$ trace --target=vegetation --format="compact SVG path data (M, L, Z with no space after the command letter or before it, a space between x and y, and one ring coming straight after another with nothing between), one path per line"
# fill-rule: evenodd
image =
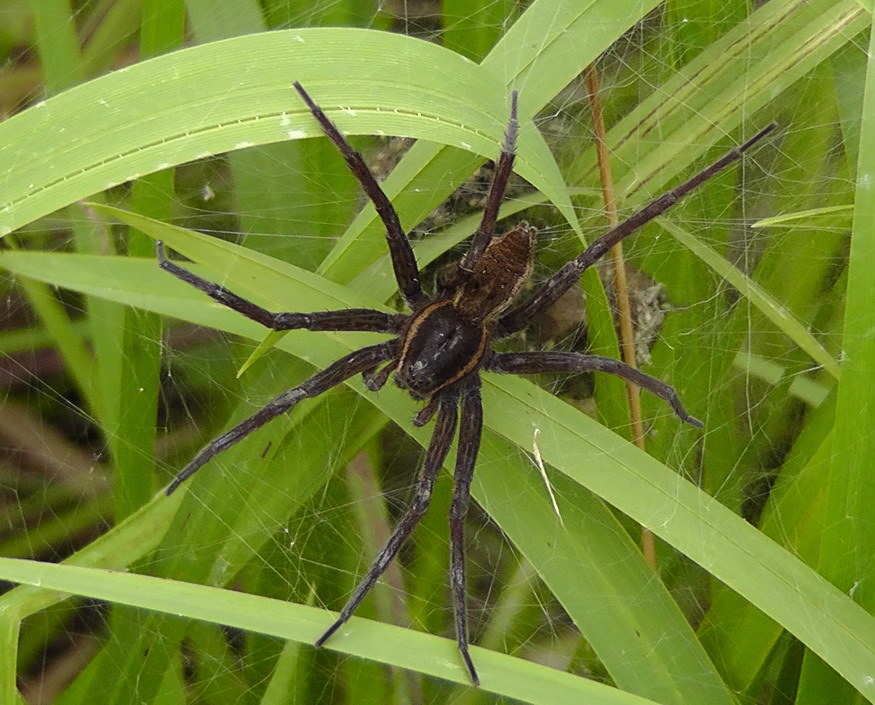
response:
M4 365L4 525L0 540L0 577L16 585L0 597L0 702L286 703L291 702L770 703L875 702L875 481L875 403L875 234L875 111L868 10L863 0L669 1L446 0L418 18L367 0L315 4L290 0L61 2L9 3L0 32L0 94L9 117L0 126L0 258L7 315L0 336ZM325 139L297 100L290 83L299 79L377 166L395 159L390 135L418 138L384 182L407 228L418 225L465 181L469 215L446 211L419 230L419 264L437 262L473 231L483 179L470 176L499 150L511 89L519 90L523 123L517 172L527 181L504 206L502 218L526 217L541 228L538 275L553 270L606 228L584 72L594 61L601 80L610 165L622 216L773 121L780 127L762 146L628 241L626 255L642 305L637 316L645 371L674 385L705 430L685 427L657 400L643 397L646 454L632 444L627 390L613 378L558 383L490 376L484 390L487 429L473 488L478 505L469 522L471 611L482 689L471 690L452 644L446 573L448 472L410 550L344 631L318 652L311 648L381 544L408 491L428 429L412 428L416 404L392 385L373 395L359 382L309 402L216 459L170 498L159 491L202 444L288 386L368 340L365 334L294 333L275 337L157 269L154 237L194 262L193 269L277 311L398 306L380 225ZM584 349L618 356L611 308L598 275L584 277L586 325L574 314L513 344ZM639 524L657 535L656 575L639 548ZM556 507L535 465L542 457Z

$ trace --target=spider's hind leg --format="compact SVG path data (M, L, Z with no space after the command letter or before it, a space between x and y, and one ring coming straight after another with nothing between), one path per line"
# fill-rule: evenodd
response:
M326 135L338 149L350 170L359 182L375 208L386 229L387 242L397 283L406 302L413 309L427 298L421 287L418 269L412 247L403 229L396 211L365 162L361 154L353 149L338 129L304 89L296 80L293 85Z
M475 378L462 392L461 407L462 422L459 429L458 450L454 472L454 489L449 518L451 559L450 576L457 644L468 674L474 685L479 685L479 679L469 652L469 643L466 598L466 577L464 531L464 521L469 506L472 479L482 437L483 415L479 378Z
M483 215L479 226L472 239L471 245L459 265L459 270L469 272L473 270L476 263L488 246L494 234L496 225L498 212L512 169L515 157L516 141L519 129L517 113L518 93L515 89L511 94L510 116L508 121L501 153L495 168L493 179L484 209Z

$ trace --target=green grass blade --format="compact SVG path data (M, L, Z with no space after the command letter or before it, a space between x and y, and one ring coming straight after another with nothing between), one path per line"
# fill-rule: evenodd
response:
M72 21L70 3L66 0L45 0L32 3L36 35L36 39L45 87L49 94L54 94L84 79L75 22Z
M163 495L156 495L151 502L129 517L111 531L92 542L67 560L72 564L116 570L121 570L155 549L160 542L183 497L171 497L169 502ZM65 595L27 587L19 587L0 596L1 620L19 621L41 610L47 609L65 599Z
M810 565L816 562L819 551L823 511L824 478L831 451L831 437L834 420L835 402L834 394L810 415L810 419L781 468L760 523L762 532ZM756 692L758 678L769 668L770 657L783 632L783 628L765 614L730 590L719 590L699 631L709 653L716 654L728 684L740 692Z
M861 692L868 690L866 675L875 660L875 621L798 560L683 479L578 412L523 380L502 377L500 388L490 377L484 389L489 426L525 449L530 443L533 426L542 429L540 445L544 459L661 536L783 625L832 664ZM64 279L62 285L191 319L196 313L198 322L254 337L262 336L257 327L183 287L164 286L164 292L144 296L126 283L149 275L142 269L152 264L122 260L104 263L72 257L3 252L2 261L7 267L30 274L40 271ZM330 308L337 304L335 298L310 289L305 281L314 275L303 274L304 287L299 290L288 278L261 266L261 255L245 255L259 261L258 290L276 302L291 295L306 308ZM320 365L362 342L360 336L330 335L331 343L344 341L342 347L305 344L304 349L288 348ZM402 423L414 412L410 403L399 391L386 389L374 398L381 408ZM231 260L225 255L217 255L223 277L246 290L253 280L244 259ZM488 493L476 494L479 502L504 502L500 485ZM237 249L230 245L203 239L198 248ZM93 276L93 266L106 267L106 275ZM349 302L359 297L347 291Z
M272 599L183 582L118 572L5 558L0 558L0 575L6 580L24 583L42 589L90 596L94 598L178 615L304 643L312 643L331 622L332 616L323 610ZM654 705L654 701L638 697L592 681L501 654L472 647L473 657L485 665L489 674L482 677L482 689L536 705L578 705L585 703L604 705ZM324 648L415 670L461 684L467 683L467 676L453 658L436 658L435 654L455 654L451 641L434 636L353 617L347 632Z
M795 222L800 220L805 221L822 217L826 218L829 225L834 225L836 221L834 215L851 215L853 211L853 205L838 205L819 208L809 209L793 213L787 213L761 219L750 226L753 228L762 228L780 226L788 224L795 224Z
M864 92L854 211L842 336L843 365L841 382L838 388L832 450L825 480L826 493L818 568L825 577L869 611L875 611L875 562L875 527L871 510L875 497L875 485L871 476L872 461L875 456L875 406L872 402L872 383L875 366L875 279L872 275L872 265L875 260L875 190L872 177L875 166L875 65L871 52L875 49L875 32L870 37L866 80ZM835 665L823 660L821 654L807 653L804 661L797 700L802 705L822 702L825 697L849 700L854 694L833 669Z
M107 405L113 412L104 426L107 442L113 458L114 480L113 489L116 496L115 516L118 520L130 514L147 502L155 488L154 466L156 427L153 421L158 416L159 376L161 367L162 323L156 316L126 309L115 316L90 314L95 321L94 341L97 354L97 368ZM180 0L149 0L142 8L143 27L140 46L141 56L147 57L178 47L183 41L185 9ZM174 170L164 170L143 177L133 185L131 201L136 211L161 219L171 217L174 195ZM127 231L123 250L134 256L145 256L153 250L152 240L135 231ZM108 226L95 216L92 220L94 230L108 240L110 235ZM111 319L118 322L117 339L112 339L107 328Z
M18 646L20 638L20 621L13 616L0 617L0 647L5 656L0 661L0 698L7 703L24 703L23 699L17 688L17 662Z
M302 29L244 36L164 55L83 84L0 123L0 158L7 166L0 174L0 235L6 234L35 219L93 193L152 172L204 156L255 145L319 135L317 126L291 88L292 80L300 80L345 132L406 135L456 145L491 159L500 144L507 119L507 93L489 72L442 48L398 35L354 29ZM522 124L517 163L519 173L559 202L567 198L559 172L540 134L531 123ZM61 126L64 130L64 140L45 140ZM227 77L234 76L234 90L228 90Z

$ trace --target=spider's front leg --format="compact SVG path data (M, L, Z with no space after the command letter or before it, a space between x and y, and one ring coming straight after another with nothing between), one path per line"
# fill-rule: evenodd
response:
M360 153L353 149L338 129L300 84L296 80L293 85L327 137L331 140L343 157L348 167L359 182L374 206L377 213L385 227L388 246L395 276L400 292L411 309L415 309L428 299L421 286L419 271L412 248L393 205L382 189Z
M472 239L470 246L459 265L460 270L470 273L491 242L495 230L499 208L511 174L515 156L516 141L519 129L518 114L518 91L514 90L511 94L510 114L499 159L495 167L493 178L480 224Z
M444 460L450 448L456 427L457 417L457 398L455 394L445 393L440 396L435 428L417 481L414 498L395 527L386 545L376 557L367 573L360 582L341 611L338 618L315 643L315 647L320 647L344 624L348 621L357 607L387 568L390 563L424 515L430 503L434 484Z

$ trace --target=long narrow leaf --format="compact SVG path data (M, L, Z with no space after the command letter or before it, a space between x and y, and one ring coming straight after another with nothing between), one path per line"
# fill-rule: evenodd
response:
M134 574L5 558L0 558L0 575L4 579L46 589L85 596L168 613L311 644L332 621L331 615L320 609L227 590ZM494 652L472 647L473 657L487 666L482 682L482 689L536 705L578 704L585 703L615 705L654 705L654 701L641 698L593 681ZM435 653L454 653L454 648L449 641L435 636L353 617L347 635L328 644L326 648L415 670L458 683L467 683L467 677L460 665L447 658L434 658ZM445 648L434 649L434 643L441 643Z
M292 81L299 80L346 132L421 137L475 151L485 158L494 158L502 139L508 116L508 92L490 73L454 53L423 41L398 35L364 30L315 28L250 35L196 47L158 57L73 88L0 124L0 236L81 198L142 175L208 155L266 143L321 135L320 129L291 89ZM555 200L574 221L559 171L542 137L529 121L521 126L517 163L519 172Z
M499 387L488 377L484 392L488 413L486 424L521 447L528 447L534 426L542 430L540 448L545 460L659 535L775 619L835 667L856 689L873 696L867 675L875 664L875 620L804 564L694 486L597 423L524 380L504 376ZM200 300L198 293L166 285L161 293L147 287L147 295L131 283L148 281L153 263L30 253L1 253L0 264L23 275L45 278L48 273L64 286L191 320L197 313L197 322L260 338L259 326L240 319L220 305ZM325 339L326 345L298 347L297 336L286 338L282 344L315 364L323 366L346 350L361 345L361 336L335 334ZM289 296L318 310L329 301L315 293L295 292L290 280L266 271L257 284L262 293L279 301ZM414 411L398 390L384 389L375 402L402 425ZM502 502L501 483L485 497L476 496L483 501ZM242 276L241 284L250 277L226 259L226 274ZM95 265L103 270L101 276L94 276ZM350 304L358 297L348 293ZM388 399L394 399L390 407L383 406ZM222 242L221 249L234 247Z

